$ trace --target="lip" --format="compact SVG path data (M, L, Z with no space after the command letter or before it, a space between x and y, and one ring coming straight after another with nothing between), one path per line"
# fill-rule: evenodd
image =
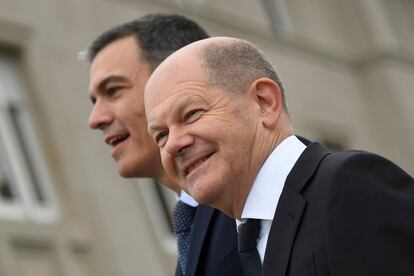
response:
M115 138L119 137L128 136L126 140L128 139L130 135L127 133L123 134L118 134L108 135L104 137L104 142L109 145L112 146L114 146L109 142ZM122 140L121 144L123 142Z
M126 139L113 146L111 145L109 146L112 146L111 154L114 159L116 160L119 152L122 147L129 141L130 137L129 135Z
M186 162L181 168L181 170L184 176L186 177L196 170L216 152L214 151L212 152L208 152L198 156ZM190 171L188 171L189 169L202 159L206 159L205 160Z

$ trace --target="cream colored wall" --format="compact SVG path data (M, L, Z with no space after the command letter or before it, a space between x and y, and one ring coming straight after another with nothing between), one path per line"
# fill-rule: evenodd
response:
M329 136L333 139L342 140L346 146L372 150L390 158L412 174L414 170L414 127L411 120L413 116L414 56L408 51L400 51L399 45L409 43L402 32L394 35L393 17L387 17L388 7L380 0L359 1L321 0L309 2L302 0L288 1L286 6L292 25L292 34L277 35L273 32L260 1L200 1L198 5L176 5L181 1L163 0L146 1L130 0L41 0L35 1L13 0L0 0L0 45L9 44L21 49L22 68L26 82L28 100L53 180L59 199L63 218L58 227L65 237L75 236L90 252L87 258L78 257L77 265L87 267L87 275L172 275L176 256L162 246L156 235L143 199L145 195L137 187L139 181L121 179L117 174L101 135L87 129L86 121L91 106L87 96L88 66L77 60L77 52L86 47L95 36L113 25L155 12L177 12L195 19L213 35L228 35L245 38L257 44L271 59L278 69L286 86L290 112L297 132L313 139ZM19 250L19 256L27 256Z

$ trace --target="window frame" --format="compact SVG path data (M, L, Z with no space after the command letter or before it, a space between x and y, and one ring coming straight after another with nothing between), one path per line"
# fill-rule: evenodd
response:
M29 220L44 223L48 223L56 221L59 213L56 198L51 184L50 177L47 170L45 161L41 152L36 133L32 123L27 105L24 98L24 90L21 85L22 82L16 56L0 48L0 142L5 153L5 163L8 163L7 168L2 168L10 171L5 173L9 178L9 185L12 185L11 189L16 192L14 201L9 202L0 197L0 219ZM44 200L40 200L43 195ZM13 114L13 111L18 111Z

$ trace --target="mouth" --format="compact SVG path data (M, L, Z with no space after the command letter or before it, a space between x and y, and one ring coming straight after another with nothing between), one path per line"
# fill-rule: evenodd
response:
M210 158L214 153L215 152L212 152L200 158L195 159L185 166L183 171L184 171L186 177L191 173L201 166L204 162Z
M126 135L120 135L112 136L106 139L105 138L105 142L109 145L113 147L117 147L116 146L124 141L129 138L130 135L128 134L124 134Z

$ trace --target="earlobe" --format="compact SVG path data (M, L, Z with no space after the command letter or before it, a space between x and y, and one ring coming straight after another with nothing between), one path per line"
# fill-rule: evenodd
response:
M261 78L252 83L251 87L254 92L256 102L260 110L260 114L263 124L267 128L275 128L278 121L282 111L282 97L281 92L279 87L273 80L266 78Z

